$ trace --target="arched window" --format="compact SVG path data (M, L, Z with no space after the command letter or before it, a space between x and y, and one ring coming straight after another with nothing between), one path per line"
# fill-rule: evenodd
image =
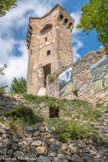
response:
M72 24L73 25L71 21L68 26L68 29L71 29Z
M45 25L41 31L41 33L42 35L47 33L47 32L51 31L53 26L51 25L53 24L48 24L46 25Z
M67 18L65 19L63 24L66 26L68 22L68 19Z
M59 18L59 20L61 23L64 17L62 14L61 14Z

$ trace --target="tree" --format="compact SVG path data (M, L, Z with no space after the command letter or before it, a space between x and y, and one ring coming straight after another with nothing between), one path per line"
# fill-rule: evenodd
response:
M108 56L108 0L89 0L89 3L85 3L85 4L86 5L82 6L81 11L82 11L80 20L80 24L77 25L77 28L82 28L83 32L86 32L86 34L89 34L90 31L94 29L96 29L97 35L97 37L98 41L102 43L105 48L106 53Z
M0 85L0 93L4 93L5 92L5 88L9 87L3 83ZM6 67L7 69L7 65L5 63L3 67L0 67L0 75L5 75L4 71L5 69Z
M2 67L0 67L0 75L5 75L4 71L5 69L6 67L7 69L7 64L3 64L5 65Z
M4 16L6 13L6 11L10 11L8 10L16 6L16 1L18 0L0 0L0 17Z
M27 90L26 79L22 77L20 78L15 78L14 76L14 78L11 85L10 91L13 93L18 93L16 94L22 93L20 94L26 93Z

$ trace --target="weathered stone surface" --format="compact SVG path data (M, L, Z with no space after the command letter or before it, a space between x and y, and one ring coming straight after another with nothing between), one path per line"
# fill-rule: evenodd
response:
M51 162L68 162L68 160L61 158L56 157L57 158L53 158L55 159Z
M72 157L72 161L78 162L82 160L81 159L77 154L74 154Z
M15 151L13 154L15 157L20 158L24 156L24 153L20 151Z
M31 145L32 146L39 146L43 143L41 141L35 140L37 141L33 141Z
M12 156L12 155L14 151L15 150L11 149L7 151L7 154L11 156Z
M41 87L37 95L40 96L45 96L47 93L46 88L42 87Z
M7 144L3 142L0 143L0 148L6 148L7 146Z
M39 136L40 132L39 131L35 131L33 135L35 138L35 136Z
M68 142L69 143L62 143L57 140L57 136L49 132L46 132L46 128L44 125L40 124L36 126L38 127L42 126L43 131L38 130L39 132L38 140L34 140L33 138L35 137L29 138L31 137L25 137L19 142L16 140L14 139L18 137L16 137L12 138L10 133L11 132L7 131L7 134L4 133L0 138L0 157L3 156L7 156L11 158L12 157L17 159L16 161L23 159L21 158L26 158L27 161L27 157L31 157L32 160L33 156L35 158L35 162L37 157L38 161L42 162L50 160L50 162L69 162L67 161L81 162L85 161L90 162L100 162L104 161L107 162L108 156L108 142L102 141L101 140L95 141L97 139L82 139L76 140L74 141L70 139ZM104 121L105 129L107 129L107 124L105 124L106 123L108 122L108 113L106 112L100 116L101 120ZM48 133L48 135L50 134L51 135L47 137L49 139L47 140L46 141L46 136ZM35 131L34 129L31 133L33 137L33 135ZM4 128L7 126L3 125ZM3 139L4 135L6 135L6 136ZM30 159L28 160L29 162L30 160Z
M46 147L37 147L36 150L37 154L42 155L46 155L47 153L47 151Z
M44 156L39 156L39 159L38 157L37 162L51 162L51 161L48 157Z
M32 126L28 126L27 125L26 130L31 132L32 130L33 132L33 127Z

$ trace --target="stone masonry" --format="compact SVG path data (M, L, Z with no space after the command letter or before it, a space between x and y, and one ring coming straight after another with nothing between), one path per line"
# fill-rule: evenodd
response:
M49 13L42 17L30 17L29 22L28 33L27 40L27 44L29 56L28 66L27 87L27 93L32 94L36 94L40 93L41 89L45 89L46 87L46 79L48 74L52 74L56 72L57 70L58 72L63 68L69 66L73 61L72 43L71 36L71 32L73 28L74 24L74 20L70 15L64 8L59 5L56 5Z
M28 68L27 85L27 93L29 94L33 94L43 96L41 95L46 95L59 98L59 74L60 74L70 67L72 67L72 73L74 89L71 93L63 97L68 99L72 99L76 98L86 100L93 103L100 103L108 101L108 88L104 88L104 89L96 93L94 93L92 81L92 77L90 69L90 66L94 64L105 56L105 52L103 47L96 51L92 50L86 55L78 61L74 63L73 60L72 43L71 36L71 32L73 28L74 24L74 20L70 15L64 8L59 5L56 5L49 13L42 17L41 18L37 17L30 17L28 30L27 43L28 50L29 56ZM49 80L49 75L51 80L50 82Z
M89 101L90 102L95 104L97 103L101 103L108 102L108 88L106 88L96 93L94 93L93 88L92 82L92 78L90 68L91 65L95 63L101 59L105 56L104 48L102 46L99 50L95 51L93 50L91 51L86 55L78 61L70 65L69 67L72 67L73 85L74 83L75 90L77 90L77 94L78 96L75 95L74 91L73 91L69 94L65 96L64 97L64 98L69 99L73 99L75 98ZM56 77L50 82L48 82L47 87L47 92L49 96L59 97L59 79L60 78ZM61 72L61 73L66 70L67 69L63 69Z
M0 123L0 161L7 162L23 162L21 161L30 162L81 162L107 162L108 160L108 142L103 141L99 138L98 141L93 137L92 139L88 139L68 140L68 143L64 143L60 142L57 138L58 137L57 133L50 128L50 129L46 127L42 123L36 124L33 126L29 126L25 127L27 135L23 137L12 135L10 129L7 125ZM104 115L103 113L103 118L104 120L106 116L107 121L106 124L107 122L106 129L104 126L107 132L108 118L108 113L107 111ZM96 130L101 128L100 126L98 127L97 125Z

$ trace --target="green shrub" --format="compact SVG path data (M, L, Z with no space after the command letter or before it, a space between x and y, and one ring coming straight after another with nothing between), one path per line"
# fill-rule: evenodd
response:
M59 136L59 140L61 140L63 142L67 142L68 140L68 138L77 139L87 137L93 136L97 136L98 134L97 132L92 129L89 125L82 122L83 121L74 120L70 120L72 121L67 121L63 126L62 124L61 131L61 135Z
M3 86L1 87L0 88L0 94L5 93L5 88L9 87L7 86Z
M54 81L54 74L48 74L48 80L49 82Z
M20 93L21 94L26 93L27 89L27 86L26 79L22 77L20 78L15 78L14 76L14 78L11 85L10 90L11 93L15 94L19 94Z
M11 112L6 113L6 117L10 117L15 120L19 118L19 119L28 124L34 124L43 120L35 114L31 108L23 107L25 106L21 106L17 108L12 110Z

